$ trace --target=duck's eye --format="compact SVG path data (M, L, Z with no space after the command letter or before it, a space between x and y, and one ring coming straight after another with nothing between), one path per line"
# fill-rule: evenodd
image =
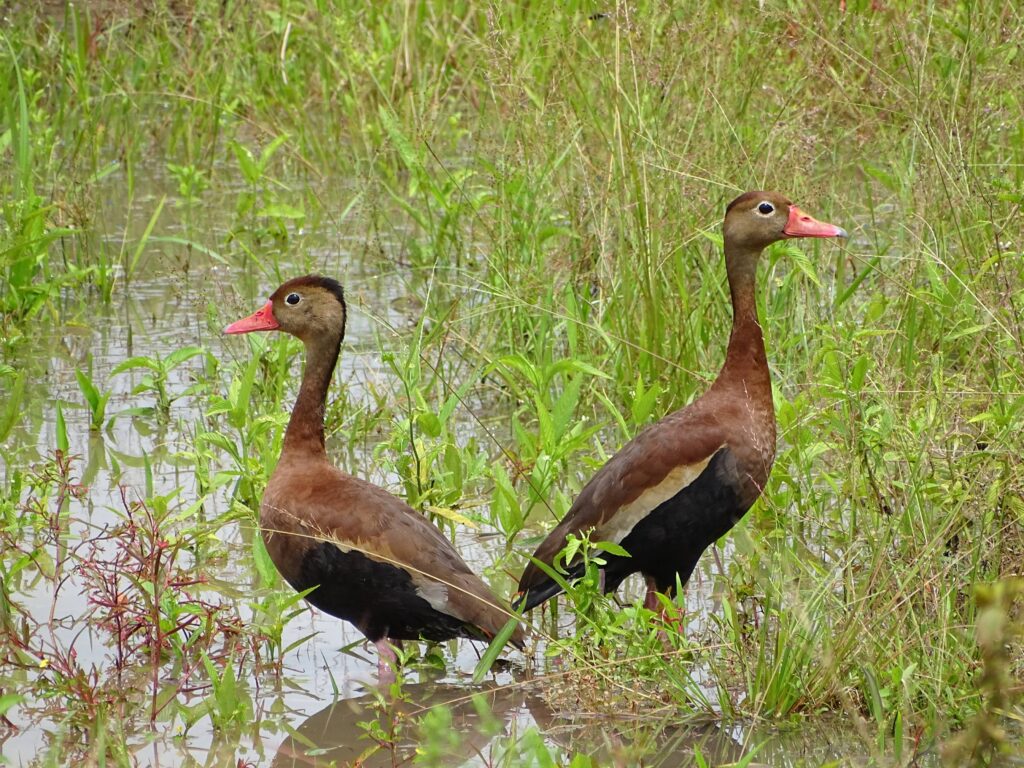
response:
M774 207L770 202L765 201L760 203L757 209L760 214L765 215L769 215L775 211Z
M285 302L289 305L294 306L298 304L301 300L301 296L297 293L292 292L286 297Z

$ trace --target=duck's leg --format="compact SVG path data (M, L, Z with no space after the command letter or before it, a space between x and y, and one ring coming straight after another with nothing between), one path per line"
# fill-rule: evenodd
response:
M661 613L660 602L657 597L657 589L655 579L649 576L645 578L647 590L644 601L644 607L649 610Z
M673 627L680 634L684 634L683 611L673 606L665 606L659 598L657 585L653 577L645 577L647 590L644 601L644 608L656 613L662 622ZM660 632L663 645L668 649L669 645L667 636ZM671 598L675 589L670 588L664 591L665 596Z
M398 658L395 650L396 646L401 651L401 641L390 641L386 636L374 642L378 655L378 682L381 686L390 685L396 681L396 672L398 665Z
M676 604L672 599L675 595L675 588L669 588L663 592L670 600L669 605L660 605L659 610L659 614L662 621L666 624L672 627L681 635L685 634L685 626L684 619L685 609Z
M685 635L684 609L673 604L672 606L663 609L662 614L662 618L666 623L670 625L681 635Z
M666 608L662 604L658 597L658 590L655 580L651 577L645 577L646 587L646 592L644 602L644 608L657 614L659 619L664 623L668 623L666 615ZM663 649L667 653L671 653L673 649L672 643L664 629L658 629L658 637Z

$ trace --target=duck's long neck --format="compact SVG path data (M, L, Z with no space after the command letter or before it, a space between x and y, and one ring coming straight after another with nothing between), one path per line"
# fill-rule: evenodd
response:
M733 309L733 323L725 362L718 380L723 385L741 385L748 393L771 397L771 384L762 331L757 314L755 291L755 279L760 250L745 249L726 242L725 248L726 264Z
M324 432L324 424L326 397L339 354L343 334L317 336L305 342L306 354L306 365L300 388L284 438L283 452L308 452L326 454Z

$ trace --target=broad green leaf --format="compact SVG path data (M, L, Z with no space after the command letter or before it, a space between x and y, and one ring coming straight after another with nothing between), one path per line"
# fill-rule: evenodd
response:
M56 446L62 453L67 454L69 447L69 443L66 424L61 404L57 401L56 406Z
M495 636L482 656L474 670L473 677L474 684L479 684L497 659L501 652L512 636L520 622L518 617L512 616Z
M5 440L15 425L24 414L24 410L21 407L27 384L27 372L23 370L17 375L0 414L0 441Z
M191 346L173 351L164 358L164 369L167 371L171 370L186 361L197 356L204 354L205 350L199 347Z
M140 368L144 368L155 371L160 371L160 362L153 358L141 356L136 356L123 361L112 369L111 374L115 375L131 369Z
M301 208L283 203L273 203L266 206L257 212L257 216L284 219L297 220L305 218L305 213Z
M465 526L472 528L477 528L478 524L451 508L431 505L426 505L426 511Z

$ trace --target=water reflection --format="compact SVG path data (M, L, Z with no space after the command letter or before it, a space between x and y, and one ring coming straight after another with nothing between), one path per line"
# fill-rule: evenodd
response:
M474 687L430 682L403 685L398 699L386 693L370 693L335 701L307 719L280 745L272 764L273 768L294 768L316 766L360 765L368 768L409 764L418 754L430 751L431 764L462 765L482 755L499 734L505 733L510 721L521 711L528 696L522 687L497 685Z
M841 721L817 721L812 730L795 723L787 728L685 716L668 708L659 715L628 716L624 713L579 711L580 700L566 689L554 705L542 695L544 682L538 680L476 686L428 682L403 685L398 698L377 691L336 700L302 722L279 747L272 763L273 768L356 765L365 766L395 766L421 762L441 766L490 765L510 759L537 759L529 732L541 733L547 758L561 765L577 754L589 755L595 765L670 767L701 764L714 765L746 764L791 767L826 764L860 755L866 764L869 751ZM915 755L921 766L937 766L937 756L923 749Z
M679 714L668 712L659 716L647 714L642 717L618 716L607 713L587 713L553 709L544 699L533 695L526 700L530 715L547 742L567 754L583 753L591 756L598 765L624 765L667 766L694 765L695 755L700 754L710 766L738 762L747 751L741 730L729 728L720 721L688 718L684 723Z

